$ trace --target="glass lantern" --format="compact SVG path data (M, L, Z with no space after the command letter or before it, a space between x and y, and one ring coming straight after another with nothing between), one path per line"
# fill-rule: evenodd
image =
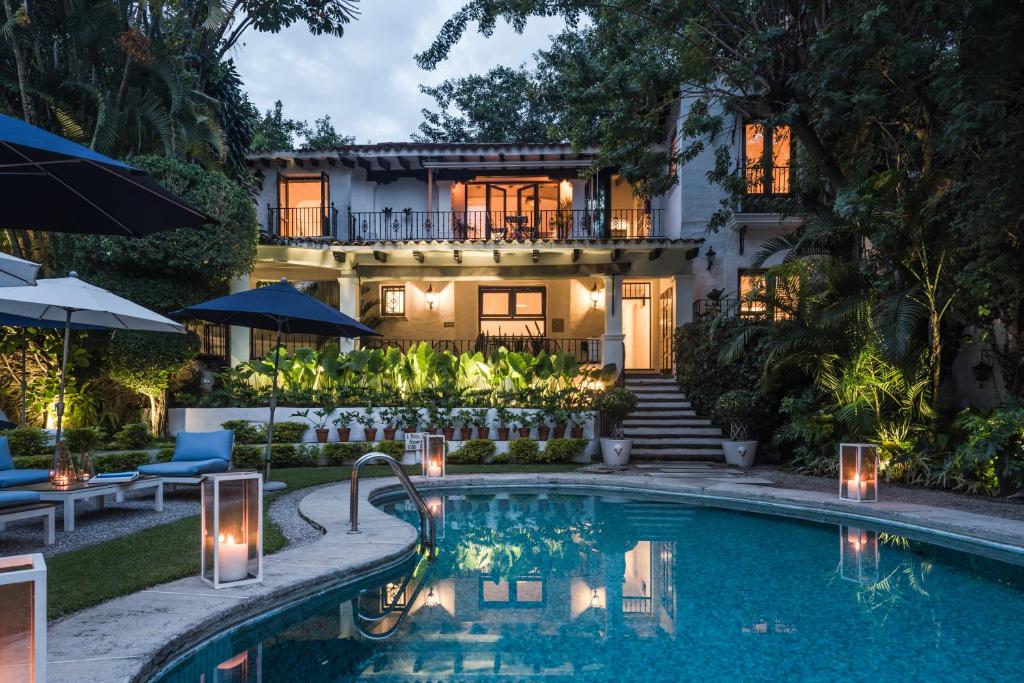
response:
M439 540L444 538L445 522L445 498L439 495L433 495L426 498L425 503L431 516L433 519L436 532L436 538Z
M878 533L873 531L856 527L840 526L840 575L845 580L861 583L872 583L877 581L879 565Z
M423 476L427 478L443 478L445 475L445 439L443 435L425 434L423 440L423 447L421 460Z
M55 447L54 453L48 475L49 481L56 487L60 488L70 486L75 483L78 478L77 469L72 458L69 450L64 442L58 442Z
M42 683L46 680L47 570L42 554L0 557L0 680L22 683Z
M840 486L839 495L840 499L862 502L868 501L873 502L878 501L878 446L873 444L849 443L842 443L840 447Z
M216 589L262 582L262 517L263 495L262 474L257 472L229 472L206 475L201 483L202 544L201 579Z

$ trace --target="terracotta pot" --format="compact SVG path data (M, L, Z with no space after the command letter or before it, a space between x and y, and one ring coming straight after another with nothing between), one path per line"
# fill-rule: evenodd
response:
M393 427L385 427L383 430L384 440L390 441L395 439L396 431L397 433L397 428Z
M506 427L497 427L498 439L501 441L506 441L508 440L510 428Z
M365 438L366 442L372 442L376 440L376 436L377 428L364 428Z
M339 442L346 442L350 440L351 429L346 427L347 428L337 428L336 430L338 437Z
M529 438L530 436L531 428L527 427L518 428L518 433L521 438Z
M460 437L462 441L469 441L472 437L472 427L460 427Z
M450 441L454 439L454 431L455 431L453 427L444 427L442 431L445 439Z
M557 439L564 438L566 429L566 425L556 425L553 429L553 438Z
M489 434L489 426L477 427L478 433L478 438L483 439L487 439Z
M583 427L573 426L571 432L572 438L583 438L583 434L584 430Z
M426 433L430 435L434 435L436 433L437 429L434 427L429 427L425 429Z
M548 440L550 433L550 427L546 426L541 426L537 428L538 430L538 440L543 441Z
M315 429L316 438L319 443L327 443L329 435L329 429L325 428L319 429Z

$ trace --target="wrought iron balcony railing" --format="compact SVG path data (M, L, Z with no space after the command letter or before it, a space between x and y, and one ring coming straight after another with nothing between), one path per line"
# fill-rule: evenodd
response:
M746 192L747 196L782 195L787 195L793 192L792 179L792 167L788 165L784 166L771 166L766 168L763 164L753 163L743 167L741 171L746 182Z
M329 206L295 207L281 207L267 206L266 231L270 234L281 237L311 238L318 237L335 237L337 233L338 221L338 212L333 204Z
M457 241L480 240L525 241L605 240L609 239L640 240L663 238L661 209L615 209L608 211L553 209L520 213L504 211L470 211L432 212L412 211L350 212L346 233L337 235L338 241L357 242L410 241Z

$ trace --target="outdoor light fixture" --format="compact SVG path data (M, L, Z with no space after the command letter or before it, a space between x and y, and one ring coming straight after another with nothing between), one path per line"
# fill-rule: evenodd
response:
M596 281L591 288L589 296L591 304L591 307L596 309L600 298L600 292L598 288Z
M437 301L437 293L433 291L432 285L428 285L428 288L425 293L424 299L431 311Z
M709 245L708 249L705 255L707 262L707 270L710 270L714 264L715 258L717 254L713 248L714 247Z
M445 439L443 435L433 434L425 434L423 437L423 447L421 459L423 476L427 478L443 478L445 475Z
M840 574L842 579L860 583L873 583L878 579L879 560L878 533L873 531L855 527L840 526Z
M593 610L601 607L601 602L599 594L597 589L593 589L591 598L590 602L590 606Z
M215 589L261 582L263 542L262 517L263 495L262 475L257 472L230 472L206 475L201 484L202 538L201 579Z
M839 495L840 499L851 500L861 502L878 500L877 476L878 472L878 445L857 443L842 443L840 447L840 488Z
M0 681L23 681L27 683L42 683L46 680L47 570L42 554L0 557Z
M428 591L428 593L425 599L425 603L427 607L432 608L437 607L440 603L438 594L434 590L432 586Z
M61 441L56 444L50 467L48 474L49 481L56 487L66 487L71 485L78 479L77 471L66 444Z

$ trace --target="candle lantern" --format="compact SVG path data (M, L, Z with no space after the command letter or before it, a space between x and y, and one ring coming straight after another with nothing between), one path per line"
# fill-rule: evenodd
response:
M443 435L439 435L425 434L423 440L423 447L421 460L422 464L422 473L424 477L431 478L443 478L445 475L445 439Z
M262 516L263 494L262 475L257 472L229 472L206 475L201 484L202 541L201 578L215 589L262 582Z
M872 583L877 581L879 565L878 532L855 527L840 526L840 574L843 579L859 583Z
M840 486L839 495L840 499L859 501L878 501L877 479L878 471L878 446L871 444L845 443L840 445Z
M434 521L434 525L436 532L436 538L440 539L444 538L445 522L445 499L441 496L429 496L425 502L429 512Z
M46 681L46 628L47 624L46 589L46 567L42 554L0 557L0 680L30 683Z
M55 447L54 454L52 457L51 464L48 474L49 481L56 487L67 487L74 483L78 477L76 468L74 462L66 445L62 442L58 442Z

